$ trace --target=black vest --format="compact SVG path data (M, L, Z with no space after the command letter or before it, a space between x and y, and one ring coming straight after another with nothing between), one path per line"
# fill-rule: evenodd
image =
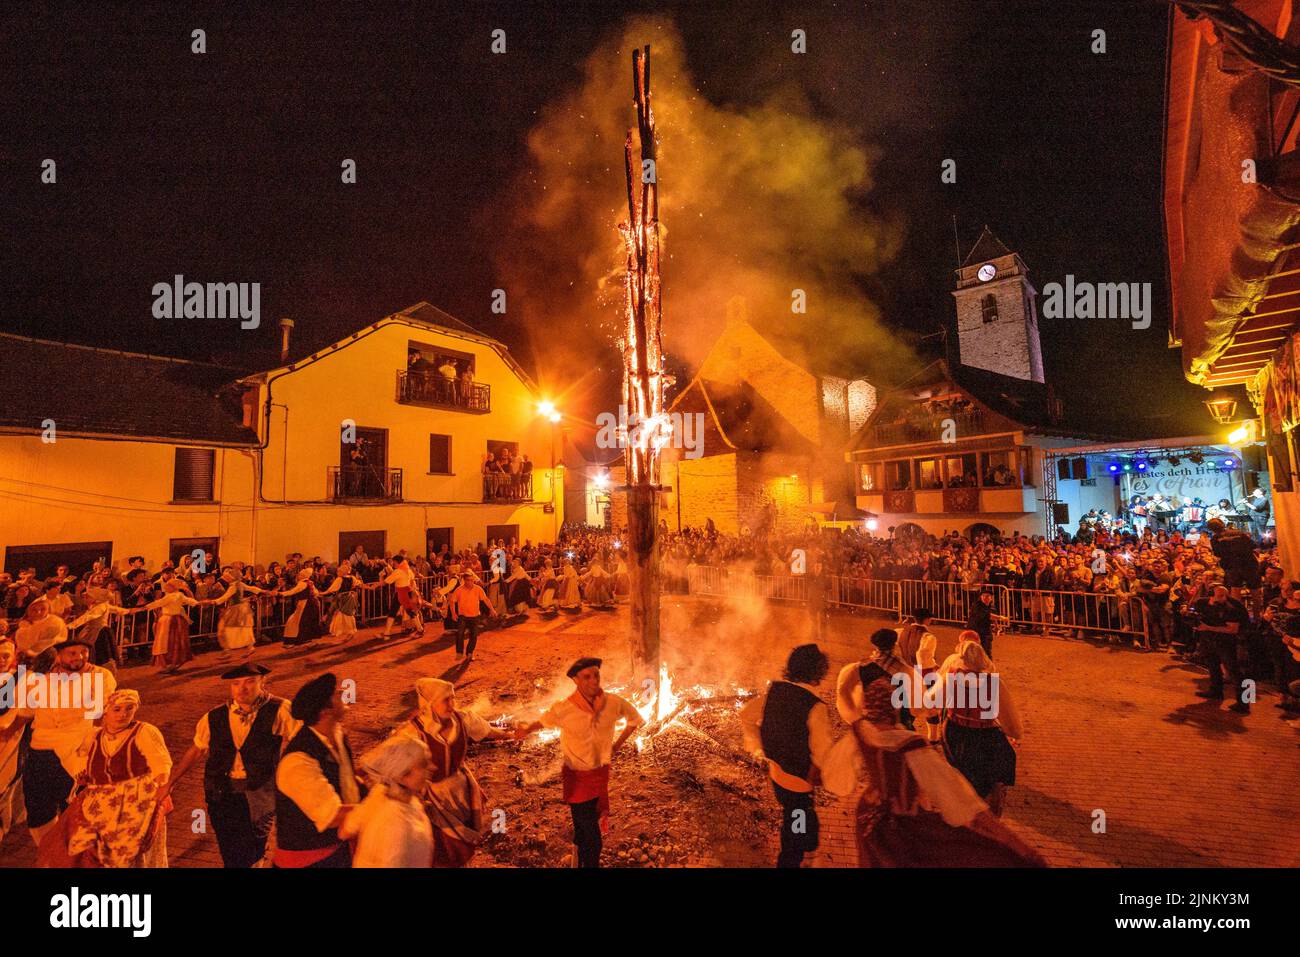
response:
M864 694L867 688L872 682L883 679L890 683L891 690L896 687L893 682L893 674L873 661L859 665L858 671ZM906 706L899 709L899 722L909 730L914 730L915 718ZM909 684L909 693L912 688Z
M277 845L287 850L301 851L321 849L339 844L341 840L335 827L321 832L297 804L277 787L276 794ZM310 727L304 726L293 739L285 752L286 757L291 753L302 752L318 762L325 777L337 793L340 788L340 767L327 747ZM343 745L351 761L351 752L345 740Z
M773 681L769 687L760 726L760 737L765 755L788 774L808 781L812 768L807 721L810 711L821 700L814 692L787 681Z
M275 721L283 702L281 698L270 696L259 709L242 746L236 748L230 727L230 713L228 705L220 705L207 714L210 735L209 752L204 774L205 799L210 803L228 793L231 772L236 754L241 758L247 777L247 789L259 790L273 779L282 746L282 737L273 733Z

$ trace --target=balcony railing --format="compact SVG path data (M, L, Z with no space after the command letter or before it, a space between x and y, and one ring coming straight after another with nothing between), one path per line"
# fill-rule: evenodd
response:
M331 501L363 500L398 501L402 500L402 468L383 468L368 466L328 467L327 491Z
M875 444L879 446L897 445L914 442L942 441L945 429L955 429L955 434L963 438L981 434L986 426L983 411L977 410L972 412L936 416L899 423L878 425L874 428ZM946 425L950 419L954 425Z
M420 372L400 369L397 373L396 400L400 403L449 409L476 414L490 413L490 386L485 383L469 382L459 379L449 379L437 372Z
M483 501L497 503L532 502L532 472L527 473L484 473L483 478Z

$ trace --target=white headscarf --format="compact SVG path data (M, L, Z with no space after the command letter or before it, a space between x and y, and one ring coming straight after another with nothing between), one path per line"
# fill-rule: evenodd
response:
M362 767L387 785L394 786L418 763L429 758L428 748L423 742L403 734L395 734L386 739L362 757Z

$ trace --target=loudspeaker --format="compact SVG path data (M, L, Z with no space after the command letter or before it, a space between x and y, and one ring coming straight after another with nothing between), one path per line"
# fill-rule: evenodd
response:
M1072 478L1077 479L1085 479L1090 477L1089 474L1087 458L1080 457L1072 460Z
M1068 503L1052 503L1053 525L1068 525L1070 521Z
M1253 445L1243 448L1241 453L1243 471L1260 472L1267 470L1263 446Z
M1071 460L1063 458L1057 460L1057 464L1058 480L1067 480L1071 478Z

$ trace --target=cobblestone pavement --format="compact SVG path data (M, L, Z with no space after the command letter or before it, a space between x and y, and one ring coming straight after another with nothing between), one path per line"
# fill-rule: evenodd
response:
M1162 655L1039 636L1006 635L995 646L996 658L1026 722L1016 785L1011 791L1004 819L1056 866L1295 866L1300 864L1300 817L1292 810L1300 779L1297 763L1300 729L1279 719L1275 695L1265 692L1249 716L1241 717L1193 694L1206 683L1204 671ZM468 698L491 694L497 681L560 672L580 653L606 654L607 684L625 658L626 611L536 621L483 635L475 662L462 672L453 668L452 641L433 625L425 639L380 641L372 628L345 646L287 649L275 643L258 649L255 658L273 669L271 690L289 697L309 676L328 670L356 680L357 700L347 720L355 750L361 751L409 713L414 703L413 682L419 675L448 675ZM176 759L185 751L199 715L226 697L218 654L206 651L176 677L163 678L140 666L123 668L118 684L142 691L142 718L161 727ZM774 609L753 628L735 635L745 646L743 676L756 687L778 672L790 647L802 640L806 622L796 609ZM201 768L196 767L178 789L168 837L172 867L220 866L214 838L194 822L202 803ZM811 866L856 866L849 798L822 806L822 847ZM839 667L859 657L877 620L835 617L821 642L833 661L825 696ZM25 829L19 826L0 847L0 866L30 866L35 855ZM776 855L773 835L756 836L752 849L727 849L726 863L768 866ZM699 607L694 599L666 600L665 620ZM951 650L956 629L939 628L941 654ZM665 639L665 653L689 639L689 628ZM1093 832L1097 812L1104 812L1105 832Z

